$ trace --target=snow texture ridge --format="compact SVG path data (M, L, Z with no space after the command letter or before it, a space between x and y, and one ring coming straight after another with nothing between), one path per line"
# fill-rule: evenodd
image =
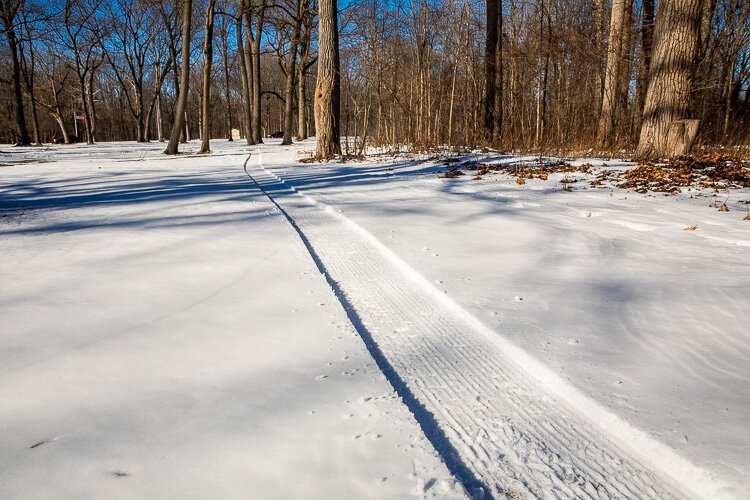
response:
M303 194L263 167L259 150L245 161L245 171L285 215L300 235L320 270L325 274L380 367L413 413L449 468L475 497L530 496L544 498L566 497L585 498L678 498L683 497L730 498L731 490L719 480L597 404L525 352L499 336L431 284L363 228L341 214Z

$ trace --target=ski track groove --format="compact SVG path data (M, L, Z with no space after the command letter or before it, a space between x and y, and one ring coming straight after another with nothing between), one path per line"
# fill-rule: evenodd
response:
M344 306L354 308L363 328L409 391L434 418L448 443L433 443L447 464L456 457L445 456L446 450L457 452L463 465L473 473L473 478L451 468L470 494L479 486L485 488L485 498L680 498L685 495L676 484L653 473L601 430L563 402L557 401L526 374L513 360L509 359L461 318L441 309L423 288L385 255L344 223L340 215L329 213L325 206L309 198L260 165L249 165L250 157L245 164L246 173L283 213L299 233L347 302Z

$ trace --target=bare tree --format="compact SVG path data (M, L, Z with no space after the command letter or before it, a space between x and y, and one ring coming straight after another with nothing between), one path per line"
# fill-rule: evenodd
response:
M489 140L494 142L499 139L502 127L502 31L502 0L486 0L486 34L485 57L485 89L484 112L484 124Z
M294 108L295 88L294 84L297 73L297 54L300 41L302 23L307 4L307 0L294 0L294 12L288 12L291 19L291 29L288 52L283 68L286 77L284 89L284 121L282 145L291 145L294 132ZM283 43L279 44L280 59L283 60Z
M13 98L15 123L17 130L17 137L16 141L18 145L31 145L31 140L29 136L25 118L24 104L23 102L21 66L19 54L19 38L16 32L19 27L17 21L17 17L23 4L23 0L2 0L0 3L0 21L2 21L3 34L7 40L11 64L11 79Z
M229 38L230 30L230 16L228 12L223 12L219 19L219 31L222 54L223 78L226 109L226 114L225 118L226 122L228 141L233 141L232 132L233 127L232 114L231 85L231 69L232 63L230 60L230 42Z
M315 98L316 157L321 160L329 159L341 153L340 136L340 74L337 0L319 0L319 28L318 71Z
M307 139L308 135L307 91L307 72L317 59L310 60L312 31L314 26L315 10L317 6L312 6L310 0L305 0L306 6L303 12L303 27L300 40L300 59L297 68L297 139L300 141Z
M187 95L189 91L190 57L191 24L192 18L192 0L183 0L182 5L182 66L180 80L180 87L175 112L175 118L169 142L164 154L172 155L178 153L178 145L185 122L185 111L187 103Z
M607 57L600 117L596 141L599 149L606 149L613 145L618 108L621 101L620 97L623 65L622 61L624 53L627 49L625 42L625 34L629 29L629 20L626 16L628 0L613 0L607 52Z
M98 23L97 16L103 0L65 0L63 12L63 25L61 29L61 35L66 41L66 53L71 60L77 76L79 89L79 97L83 113L87 144L94 144L95 140L92 115L93 111L90 106L89 91L88 89L92 74L102 64L103 56L99 50L101 37L98 31Z
M259 0L259 5L255 6L250 4L251 0L246 0L248 3L245 12L245 47L246 57L249 56L251 60L248 64L250 73L253 75L251 82L252 92L252 111L251 115L252 121L252 126L253 142L257 144L262 143L262 123L261 100L262 93L261 76L261 48L262 38L266 15L267 10L269 6L266 0ZM255 16L255 32L253 33L251 20L253 13Z
M252 63L249 55L245 53L244 29L244 13L246 9L245 0L241 0L236 22L237 56L240 62L240 66L242 87L242 103L244 132L247 145L255 144L254 140L252 110Z
M123 0L119 0L111 7L110 14L112 21L111 39L107 42L103 42L104 53L120 84L130 111L135 121L138 142L147 142L149 138L149 129L152 113L164 81L173 62L171 58L167 59L163 66L161 60L165 55L166 49L160 46L160 35L165 27L158 25L158 18L148 6ZM148 84L153 75L151 94L148 98ZM152 66L156 71L151 72Z
M208 0L205 23L205 35L203 47L204 58L203 69L203 79L201 111L202 120L201 129L201 153L210 153L210 101L211 79L211 72L213 60L213 36L215 9L215 0Z

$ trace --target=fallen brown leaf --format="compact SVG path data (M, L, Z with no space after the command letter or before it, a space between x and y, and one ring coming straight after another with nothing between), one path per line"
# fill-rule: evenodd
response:
M683 229L685 231L694 231L699 227L696 225L692 225L694 226L688 226Z

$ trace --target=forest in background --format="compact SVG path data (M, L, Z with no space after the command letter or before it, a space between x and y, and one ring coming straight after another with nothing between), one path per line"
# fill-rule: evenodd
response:
M361 154L367 146L408 147L422 150L444 145L460 148L486 146L509 151L634 152L643 126L649 80L660 17L673 28L669 37L691 45L682 68L690 86L676 93L683 117L696 120L697 143L713 148L750 145L750 6L746 0L661 0L577 0L479 1L471 0L356 0L339 3L336 39L340 68L340 113L337 123L347 153ZM272 133L283 130L285 143L315 135L314 100L320 50L317 0L1 0L2 53L0 79L0 141L7 143L42 143L58 136L68 141L167 140L179 114L179 139L229 138L234 128L247 143L256 143ZM184 113L176 113L183 69L189 73ZM684 40L679 29L694 26L695 40ZM187 4L192 16L186 33L183 14ZM691 19L680 19L679 13L692 11Z

